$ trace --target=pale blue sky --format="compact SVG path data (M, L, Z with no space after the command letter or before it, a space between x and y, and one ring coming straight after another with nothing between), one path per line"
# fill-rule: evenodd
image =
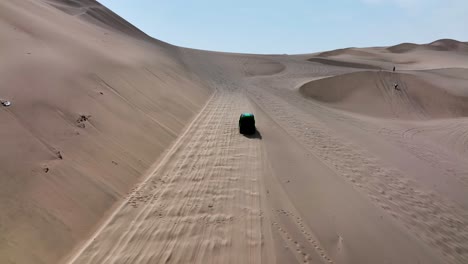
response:
M98 0L103 4L154 38L179 46L209 50L252 53L271 53L282 54L307 53L349 47L382 46L407 42L426 43L442 38L452 38L468 42L468 0L315 0L290 0L286 1L268 0L238 0L234 1L206 0Z

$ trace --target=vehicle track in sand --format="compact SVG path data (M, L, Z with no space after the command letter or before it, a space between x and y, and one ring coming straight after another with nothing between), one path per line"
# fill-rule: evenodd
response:
M198 58L201 53L196 50L183 54L189 68L196 70L208 86L218 90L150 176L128 196L126 200L69 263L335 263L443 263L462 263L467 258L465 216L458 206L418 185L406 173L374 155L361 143L341 136L338 127L362 125L363 130L382 135L383 131L338 111L308 101L292 90L278 89L263 74L257 77L245 73L245 63L257 64L254 57L223 61L227 55L213 56L212 61ZM259 128L262 133L250 138L239 135L237 125L239 113L254 110ZM284 75L293 70L287 68L275 75L281 85L288 79ZM287 87L292 87L303 80L298 76ZM313 72L327 71L322 68L307 69Z
M358 191L368 196L372 202L377 205L396 220L401 223L415 236L439 251L448 263L464 263L467 258L468 249L466 243L468 236L468 231L466 227L466 214L461 208L452 202L426 190L400 171L392 167L385 166L378 158L373 156L360 146L356 145L352 142L340 137L315 116L306 114L299 109L300 102L291 103L285 100L294 100L285 93L280 95L282 99L270 89L266 92L262 89L254 88L249 91L257 103L262 106L269 116L275 116L275 121L287 128L288 133L303 144L307 149L353 186ZM318 105L312 105L319 114L326 115L335 115L336 113Z
M181 263L228 263L234 260L239 263L261 263L262 236L259 185L261 147L258 139L245 137L237 133L237 114L250 108L248 100L240 92L217 92L176 146L174 151L144 183L130 194L123 206L119 208L108 223L92 238L92 242L73 259L69 263L164 263L168 262Z

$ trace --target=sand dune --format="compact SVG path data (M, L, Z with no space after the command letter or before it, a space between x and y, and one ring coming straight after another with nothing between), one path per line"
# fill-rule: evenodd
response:
M468 263L468 133L468 91L466 43L442 39L426 45L404 44L391 47L352 48L314 54L294 55L250 55L203 51L177 47L151 38L94 0L24 0L0 2L0 33L2 37L0 72L0 99L11 101L12 106L0 108L1 127L0 147L0 263L364 263ZM239 135L237 125L239 113L253 111L257 120L258 133L251 136Z
M60 0L49 0L45 2L69 14L80 18L93 23L99 26L117 31L128 35L133 37L140 38L145 38L149 39L149 37L137 28L120 17L97 2L93 0L76 1L70 0L66 1Z
M353 63L357 66L360 64L382 69L390 70L395 66L401 70L424 70L439 68L452 67L467 68L468 64L465 59L468 53L468 44L456 40L446 39L441 39L428 44L424 44L404 43L388 47L356 48L339 49L315 54L301 55L300 56L310 60L321 60L325 62L323 59L335 61ZM351 64L349 67L353 67Z
M386 49L393 53L405 53L416 49L421 46L417 45L419 44L409 43L402 43L397 45L389 47Z
M418 50L416 49L423 50L445 51L468 52L468 46L466 43L450 39L442 39L426 44L422 44L420 45L412 43L405 43L397 45L387 48L387 50L396 53L405 53L411 51Z
M395 73L378 71L379 72L364 72L352 73L310 82L299 88L300 92L306 96L334 107L363 114L375 116L398 118L419 118L423 119L434 118L467 117L468 113L468 97L454 95L450 93L442 87L435 86L416 75Z
M2 136L0 140L3 151L0 155L0 205L2 213L0 220L0 263L55 263L77 243L86 236L117 200L121 200L141 176L171 143L203 105L211 91L188 71L176 56L178 49L160 46L121 33L127 22L115 25L117 18L101 6L95 7L111 16L107 27L99 27L81 20L85 15L71 16L43 1L3 1L0 5L2 43L0 68L1 98L12 102L12 106L0 110ZM59 1L62 8L88 9L78 1ZM84 4L98 5L94 0Z
M455 51L468 52L468 45L465 43L456 40L448 39L442 39L433 42L429 44L428 45L435 48L436 50L449 51Z

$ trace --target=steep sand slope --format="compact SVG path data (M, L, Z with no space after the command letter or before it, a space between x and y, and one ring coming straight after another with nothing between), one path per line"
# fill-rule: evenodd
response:
M128 24L94 1L58 1L62 10L79 11L66 13L42 1L26 1L1 1L0 6L0 33L2 37L0 71L0 98L12 101L11 107L0 109L0 144L2 148L0 158L0 263L54 263L80 241L114 204L128 192L131 187L173 141L203 105L211 92L178 60L178 49L152 40L137 30L128 33ZM99 24L89 18L99 18ZM88 4L94 6L91 12Z

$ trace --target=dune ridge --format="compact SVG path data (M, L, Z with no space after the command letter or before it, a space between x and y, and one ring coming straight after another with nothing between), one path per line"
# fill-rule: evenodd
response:
M405 43L393 46L387 48L390 52L397 53L404 53L409 52L415 50L423 50L446 51L468 52L468 46L466 43L451 39L442 39L426 44L420 44L420 45L412 43Z

